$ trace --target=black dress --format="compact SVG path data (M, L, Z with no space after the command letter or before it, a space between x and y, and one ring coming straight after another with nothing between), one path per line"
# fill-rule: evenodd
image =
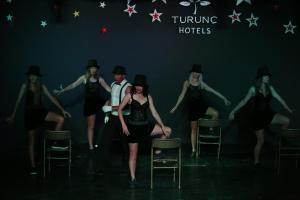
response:
M30 88L29 90L29 86L26 86L26 100L25 105L24 120L25 130L28 131L37 129L39 126L43 124L48 113L48 110L43 106L42 101L42 88L40 84L38 90L39 91L33 92Z
M256 91L255 94L253 101L254 101L253 113L252 118L253 116L253 126L254 130L259 130L264 129L269 126L276 113L271 108L270 104L272 97L272 96L270 92L265 96L260 92Z
M149 103L148 98L147 96L147 100L145 103L141 104L131 96L132 100L130 107L131 113L128 119L127 124L128 129L130 134L127 138L128 143L136 143L140 142L150 136L154 128L155 124L149 122L147 113L149 109Z
M206 112L208 107L209 107L207 103L203 98L202 89L198 86L189 85L187 92L188 113L188 120L191 121L196 121L200 118L204 116Z
M84 116L89 116L94 115L101 109L105 102L105 99L101 96L100 92L101 94L100 88L101 86L98 80L94 82L87 80L86 84L85 85L85 91L84 110Z

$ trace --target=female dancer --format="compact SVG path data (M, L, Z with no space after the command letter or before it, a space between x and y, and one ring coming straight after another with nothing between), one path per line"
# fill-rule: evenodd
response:
M195 63L190 71L189 79L184 82L183 87L181 93L178 98L176 105L171 109L170 113L174 113L185 96L187 94L188 102L188 120L190 121L191 131L191 137L192 151L191 156L193 159L196 155L196 137L198 125L198 119L206 115L210 116L212 119L216 119L220 116L217 110L209 106L209 105L203 98L203 90L210 92L214 94L220 98L223 99L226 106L230 105L230 102L221 94L206 84L203 80L203 75L202 66Z
M55 95L60 95L67 91L71 90L82 84L86 85L85 86L85 91L84 112L84 116L87 117L87 121L88 125L87 130L88 141L89 149L92 150L94 149L93 143L94 129L96 114L102 107L105 102L103 98L101 97L100 92L100 86L102 86L106 91L111 92L111 89L102 77L100 77L99 72L99 67L96 60L89 60L88 64L86 68L86 74L81 76L74 82L63 89L59 90L54 90Z
M288 112L292 113L292 111L283 99L279 95L274 88L270 83L271 74L269 71L268 67L264 66L257 69L256 83L255 86L251 86L247 94L243 100L232 110L229 116L230 119L233 120L235 116L236 111L237 111L242 107L251 99L253 100L252 111L252 125L254 129L257 141L254 150L254 162L255 166L259 166L260 162L260 155L261 149L264 143L264 129L271 124L278 124L282 125L282 129L286 129L291 121L287 117L275 112L271 109L270 102L273 97L279 101L282 105Z
M37 129L44 121L51 122L55 122L56 126L55 130L61 130L63 126L65 117L70 117L70 114L64 110L57 100L52 96L45 85L41 83L39 79L42 75L40 73L40 67L32 65L26 73L27 77L26 83L22 84L15 106L13 112L11 116L7 118L7 122L12 123L14 120L17 110L22 99L24 95L26 99L25 108L24 118L25 122L25 129L28 133L29 140L28 143L29 156L31 167L30 174L37 174L36 167L35 158L34 154L35 140ZM63 113L64 117L53 112L49 112L42 104L42 94L45 94Z
M170 128L164 125L158 113L155 108L152 97L148 94L148 86L146 82L146 76L144 75L136 74L134 81L133 86L130 93L126 95L118 109L119 118L122 125L123 133L128 136L129 156L129 162L128 162L130 173L131 179L130 183L130 187L135 187L137 183L135 175L136 168L136 164L138 149L138 143L146 137L156 135L161 135L161 138L165 138L170 136L171 132ZM124 109L127 104L130 104L131 113L126 124L124 119L122 110ZM157 124L153 124L148 121L147 113L149 109L154 118L157 122Z

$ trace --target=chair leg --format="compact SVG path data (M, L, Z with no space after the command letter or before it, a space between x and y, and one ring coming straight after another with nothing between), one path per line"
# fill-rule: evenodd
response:
M50 164L51 160L51 159L48 158L48 175L50 173L51 169L51 162ZM50 156L50 155L49 154L49 156Z
M178 189L181 189L181 147L179 150L179 163L178 166L179 164L178 173Z
M150 188L153 189L153 148L151 148L151 177L150 184Z
M46 163L46 149L45 151L46 145L45 141L44 139L43 152L43 176L45 177Z
M199 139L200 141L199 136L199 127L197 127L196 140L196 157L198 158L200 155L200 146L199 141L200 143Z
M220 130L219 135L220 136L219 139L218 152L217 158L219 161L220 157L221 145L222 141L221 132L221 127L220 129L219 132Z
M173 181L175 184L176 178L176 168L173 168Z

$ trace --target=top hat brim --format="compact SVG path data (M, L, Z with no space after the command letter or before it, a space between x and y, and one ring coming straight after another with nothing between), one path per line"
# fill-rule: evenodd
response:
M122 75L126 75L126 72L117 70L113 70L112 73L115 74Z
M87 67L86 65L86 69L88 69L92 67L96 67L98 69L101 67L98 65L88 65Z
M264 76L270 76L271 78L272 74L268 72L269 73L260 74L256 76L256 79L258 79Z
M43 76L39 73L34 73L29 71L29 72L24 73L28 76L29 75L35 75L39 77L41 77Z
M188 72L193 73L191 72L202 73L204 72L201 70L194 70L192 69Z

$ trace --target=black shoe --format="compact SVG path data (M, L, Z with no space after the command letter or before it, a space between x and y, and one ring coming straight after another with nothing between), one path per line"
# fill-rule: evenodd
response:
M192 152L190 156L192 158L196 158L196 152Z
M94 173L95 175L99 176L103 176L104 175L104 171L100 169L96 169Z
M136 179L129 181L129 187L130 189L134 189L138 187L139 185L139 184L136 180Z
M36 167L31 167L30 170L30 175L37 175L37 172Z
M255 162L254 167L256 170L260 170L262 168L261 163L256 163Z

